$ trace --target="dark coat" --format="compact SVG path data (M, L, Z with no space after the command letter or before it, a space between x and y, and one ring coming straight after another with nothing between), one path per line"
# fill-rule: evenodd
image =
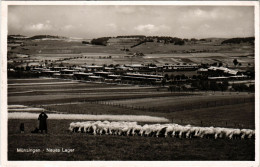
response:
M43 112L39 115L38 119L39 121L39 130L47 130L47 120L48 116Z

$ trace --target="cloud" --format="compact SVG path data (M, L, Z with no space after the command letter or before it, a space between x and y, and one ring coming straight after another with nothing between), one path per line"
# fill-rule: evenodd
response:
M151 24L146 24L148 25L139 25L134 28L135 30L144 32L147 31L154 31L156 27L155 26Z
M153 33L155 32L168 30L171 28L165 25L156 26L152 24L147 24L145 25L139 25L133 28L136 30L140 32L144 32Z
M113 29L117 29L117 25L113 23L110 23L106 25L108 26L108 27Z
M69 6L21 5L12 5L8 7L8 34L21 34L29 36L40 34L52 34L64 36L74 36L88 38L95 38L105 36L115 36L127 34L157 35L166 36L172 36L189 38L194 37L198 38L213 37L225 37L254 36L254 6L175 6L171 5L167 6L161 5L121 5L115 6L113 5ZM241 28L236 30L237 27Z
M63 30L67 31L73 29L75 27L72 25L65 25L63 28Z
M181 26L180 28L183 30L190 30L190 27L186 26Z
M35 23L37 24L32 24L25 26L25 29L31 31L44 31L53 29L53 26L47 23Z
M195 11L194 9L194 13L196 16L200 16L205 15L205 12L200 9L196 9Z
M188 8L186 12L183 12L181 16L180 15L179 20L184 20L188 22L191 21L211 20L218 19L226 19L227 16L225 15L227 14L226 11L220 11L222 10L218 8L214 9L216 8L210 10L206 8L200 7L196 8Z
M209 29L211 26L207 24L204 24L200 26L200 28L205 29Z
M136 8L125 6L115 6L116 13L117 12L121 14L131 14L136 12Z

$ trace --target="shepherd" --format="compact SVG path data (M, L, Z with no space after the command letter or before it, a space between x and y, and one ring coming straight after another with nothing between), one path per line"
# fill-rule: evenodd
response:
M44 129L46 134L47 132L47 119L48 117L46 113L44 112L42 112L39 116L38 118L39 122L39 129L41 132L42 134L43 132Z

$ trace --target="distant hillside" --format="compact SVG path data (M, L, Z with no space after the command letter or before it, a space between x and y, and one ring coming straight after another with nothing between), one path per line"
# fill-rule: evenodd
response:
M65 37L59 36L45 35L35 35L37 36L33 36L28 39L33 39L31 40L39 39L47 39L45 38L50 39L68 39Z
M249 37L245 38L233 38L225 40L220 44L234 44L247 43L254 44L255 40L255 37Z
M142 40L138 38L134 38L126 37L128 38L121 37L123 38L116 37L118 38L111 38L107 41L107 45L120 46L125 47L123 46L128 47L130 47L140 42Z
M146 38L146 36L142 35L129 35L125 36L118 36L115 38Z
M46 35L37 35L30 37L29 37L22 35L8 35L8 40L18 40L29 39L34 40L39 39L37 40L44 39L51 39L49 40L54 39L67 39L67 37L58 36Z
M28 39L29 37L21 35L8 35L8 40L14 40L19 39L20 40L24 39Z
M190 41L187 39L183 39L175 37L157 36L150 36L136 35L132 35L130 36L126 36L108 37L104 37L93 39L91 42L91 44L96 45L101 45L105 46L109 45L126 47L129 48L133 48L140 45L144 44L148 42L162 43L167 44L172 43L175 45L185 45L185 41L186 42ZM191 41L195 40L196 39L191 39Z

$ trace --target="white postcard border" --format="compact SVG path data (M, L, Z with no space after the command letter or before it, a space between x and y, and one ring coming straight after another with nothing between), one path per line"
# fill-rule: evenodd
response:
M10 167L13 166L17 167L28 166L44 166L49 167L64 166L62 167L71 166L87 166L91 167L98 166L122 166L128 167L138 166L149 167L182 166L209 166L213 167L218 166L230 166L235 167L239 166L258 167L259 165L259 94L259 24L259 1L181 1L149 1L101 1L33 1L2 1L1 4L1 104L1 148L1 165ZM255 78L255 125L256 131L255 154L255 161L8 161L7 158L7 24L7 14L8 5L177 5L200 6L255 6L255 69L256 73Z

